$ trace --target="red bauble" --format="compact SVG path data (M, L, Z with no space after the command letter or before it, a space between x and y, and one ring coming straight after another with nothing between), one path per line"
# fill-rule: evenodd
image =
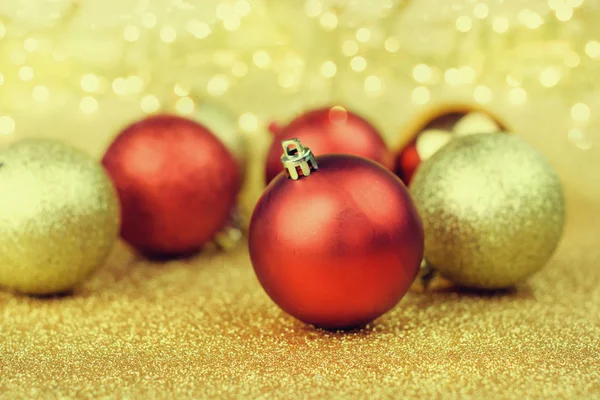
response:
M365 157L375 161L391 170L394 166L394 157L376 129L368 122L354 113L347 111L341 107L337 106L310 111L296 118L288 125L280 129L273 125L275 132L275 137L268 153L265 174L267 184L281 171L280 157L281 153L281 141L288 138L297 138L304 144L312 149L318 155L333 154L350 154Z
M397 173L406 185L410 183L414 174L421 163L429 158L451 140L453 134L449 131L434 129L430 129L422 132L415 139L402 149L397 158Z
M234 158L223 144L205 127L194 122L177 116L162 115L147 118L126 128L109 147L102 162L115 184L122 205L122 219L121 234L125 241L144 253L166 255L177 255L197 250L214 237L227 221L234 206L241 183L239 168Z
M362 326L390 310L407 292L418 271L423 254L424 238L421 222L407 189L395 175L379 164L361 157L346 155L328 155L315 158L319 169L311 171L304 162L305 172L291 165L291 175L300 172L297 181L283 173L272 181L256 205L249 229L249 247L252 263L258 278L268 295L285 311L302 321L327 329L342 329ZM297 153L287 153L294 157L303 157L305 149Z

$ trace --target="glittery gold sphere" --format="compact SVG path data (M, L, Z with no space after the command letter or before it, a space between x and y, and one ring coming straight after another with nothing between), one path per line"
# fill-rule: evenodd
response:
M0 150L0 285L6 289L23 293L40 295L64 292L70 289L101 265L109 253L118 236L119 220L119 204L111 182L99 163L77 150L61 142L37 139L26 139Z
M423 221L425 236L425 257L429 264L443 276L461 286L482 289L496 289L510 287L541 269L551 256L557 246L563 230L565 215L565 205L561 184L553 169L543 156L516 135L494 133L468 136L453 140L420 167L411 185L411 191Z

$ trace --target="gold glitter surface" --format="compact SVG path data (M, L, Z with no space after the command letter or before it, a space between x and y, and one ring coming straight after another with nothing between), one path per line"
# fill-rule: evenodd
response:
M90 157L68 145L57 141L42 139L26 139L13 144L0 152L0 285L19 292L37 294L55 293L70 289L104 263L118 237L119 221L119 204L111 182L99 163Z
M514 291L486 295L446 289L435 290L430 293L410 292L395 309L364 330L342 334L315 330L283 314L268 298L255 279L244 245L230 254L210 253L186 260L160 263L141 260L120 244L105 267L72 296L42 299L0 294L0 358L0 398L97 398L163 399L178 398L281 399L442 398L598 398L600 394L600 232L600 202L589 203L571 196L565 237L548 266Z
M467 287L493 289L508 287L528 277L545 265L555 250L562 233L565 216L565 201L560 181L552 167L541 154L516 135L500 133L470 135L455 139L421 165L410 186L411 191L423 222L425 237L425 259L441 274L456 283Z

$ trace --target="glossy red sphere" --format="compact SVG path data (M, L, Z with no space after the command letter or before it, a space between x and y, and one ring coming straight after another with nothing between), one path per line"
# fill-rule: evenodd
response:
M395 175L380 165L364 158L347 155L328 155L316 158L319 169L309 175L294 181L282 173L271 182L256 205L249 228L249 247L252 263L258 278L267 293L283 310L304 322L328 329L341 329L361 326L380 316L395 306L408 290L418 271L423 254L424 238L421 222L407 189Z
M109 147L102 162L114 182L122 206L122 221L121 232L123 239L137 249L145 253L161 255L177 255L197 250L214 237L227 221L234 206L241 183L238 165L228 150L207 128L190 120L175 116L162 115L147 118L126 128Z
M333 154L348 154L360 156L376 161L391 171L394 167L394 155L387 147L379 133L369 122L355 114L337 106L310 111L296 118L288 125L282 128L275 128L275 137L268 152L265 173L266 183L270 182L281 170L281 144L282 139L297 138L306 146L312 149L313 153L318 155Z
M411 141L399 154L397 161L397 167L396 171L398 175L406 185L409 185L418 167L422 161L417 150L416 145L416 141Z

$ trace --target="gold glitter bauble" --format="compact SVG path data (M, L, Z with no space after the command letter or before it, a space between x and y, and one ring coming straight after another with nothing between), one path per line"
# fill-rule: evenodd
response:
M99 163L77 150L63 143L47 140L27 139L18 142L0 151L0 285L7 289L29 294L41 295L67 291L91 273L105 260L118 236L120 214L118 200L111 182Z
M417 172L411 185L411 191L422 218L425 234L425 257L428 263L443 276L461 286L484 289L495 289L509 287L530 276L544 266L556 248L563 230L565 215L565 204L561 184L552 167L542 155L517 136L503 133L493 133L468 136L455 139L422 165Z

